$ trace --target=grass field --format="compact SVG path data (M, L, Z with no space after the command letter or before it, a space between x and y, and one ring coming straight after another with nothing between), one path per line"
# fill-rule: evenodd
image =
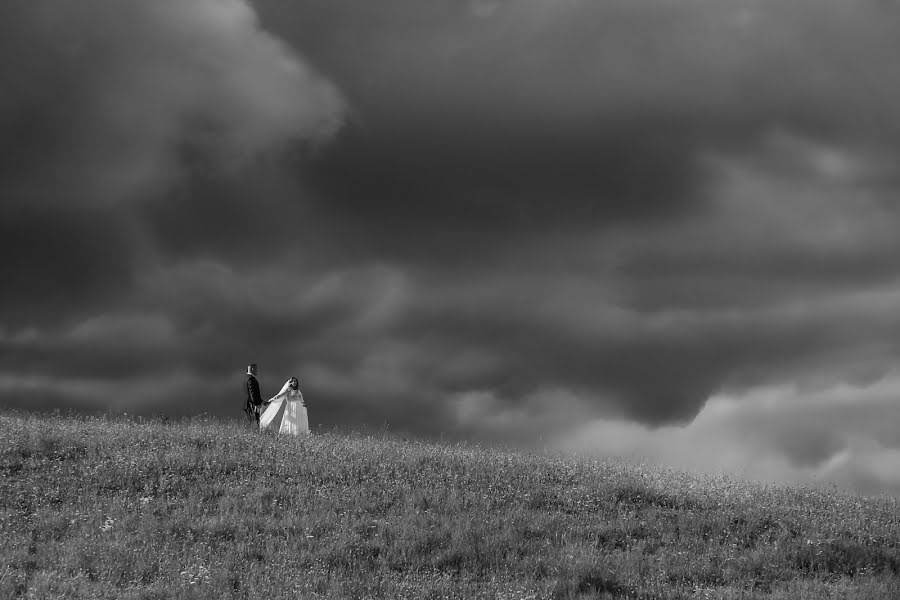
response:
M258 433L239 424L198 419L177 422L0 413L0 598L262 598L657 598L900 598L900 502L893 499L865 499L833 490L764 486L637 465L550 454L526 454L462 444L411 442L397 436L327 433L294 439Z

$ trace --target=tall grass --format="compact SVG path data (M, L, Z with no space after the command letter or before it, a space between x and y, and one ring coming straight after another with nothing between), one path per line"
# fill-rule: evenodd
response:
M617 462L548 454L525 454L461 444L413 442L387 436L327 433L295 438L261 434L239 424L198 419L175 422L1 413L0 430L0 598L213 598L631 598L654 599L703 598L900 598L900 503L892 499L867 499L833 490L759 485Z

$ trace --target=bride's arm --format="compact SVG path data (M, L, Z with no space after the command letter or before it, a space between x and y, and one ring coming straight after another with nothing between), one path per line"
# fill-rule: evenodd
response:
M278 393L267 401L266 404L270 404L273 402L283 399L289 391L290 387L290 378L284 385Z

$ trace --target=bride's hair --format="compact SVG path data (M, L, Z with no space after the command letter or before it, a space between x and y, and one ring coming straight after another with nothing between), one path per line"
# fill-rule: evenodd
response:
M289 381L289 384L292 389L298 389L299 385L299 380L295 377L291 377Z

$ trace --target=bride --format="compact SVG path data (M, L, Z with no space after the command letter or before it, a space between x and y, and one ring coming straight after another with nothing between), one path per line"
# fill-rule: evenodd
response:
M297 377L291 377L284 385L279 393L270 399L267 403L267 407L260 417L259 426L261 430L269 430L281 433L293 434L308 433L309 429L307 410L302 394L299 390L299 383Z

